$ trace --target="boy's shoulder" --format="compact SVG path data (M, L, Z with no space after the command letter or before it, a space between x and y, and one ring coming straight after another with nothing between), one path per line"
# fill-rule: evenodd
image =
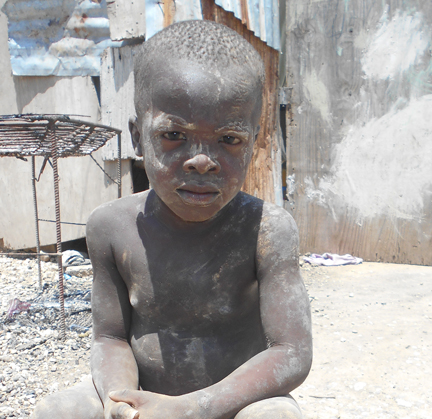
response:
M104 203L92 211L87 222L87 228L93 228L99 225L109 226L113 226L113 223L117 224L120 220L123 223L130 219L135 220L137 215L145 205L149 191L145 191L140 193L134 194L118 199Z
M271 203L246 195L245 202L252 208L261 205L261 213L259 227L257 247L257 259L261 267L266 266L269 270L276 260L284 260L296 267L298 266L299 236L297 226L292 216L286 209ZM268 261L272 263L267 265Z
M246 212L255 212L259 211L261 215L261 228L263 229L292 230L297 233L296 223L289 212L280 206L267 202L243 192L239 192L239 201L241 206L245 207Z
M266 255L270 257L279 254L283 254L290 259L296 260L298 256L299 238L297 226L293 218L289 212L281 207L254 197L245 193L241 192L240 201L240 205L245 208L245 213L246 217L250 217L250 223L254 224L258 234L257 249L257 254L260 259ZM250 228L254 226L249 224ZM252 221L254 218L257 222Z

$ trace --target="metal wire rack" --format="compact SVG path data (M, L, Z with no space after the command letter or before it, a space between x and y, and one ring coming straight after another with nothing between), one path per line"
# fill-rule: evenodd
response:
M17 156L51 156L53 139L55 138L57 157L62 157L88 155L102 146L119 131L109 127L71 119L68 115L43 115L26 114L22 115L0 116L0 155Z
M42 283L40 257L39 222L36 185L35 156L43 156L47 159L52 158L52 163L54 183L56 238L56 253L48 254L57 257L58 267L58 280L61 324L60 329L60 338L65 339L65 322L63 276L61 237L60 203L59 192L58 158L62 157L90 155L105 144L109 140L117 134L118 148L118 177L117 182L119 199L121 195L121 130L106 126L74 119L69 115L43 114L21 114L17 115L0 115L0 157L15 157L26 160L27 155L31 157L32 169L32 184L35 218L37 252L19 255L36 256L38 261L39 287L42 287ZM13 255L10 253L0 253L4 255Z

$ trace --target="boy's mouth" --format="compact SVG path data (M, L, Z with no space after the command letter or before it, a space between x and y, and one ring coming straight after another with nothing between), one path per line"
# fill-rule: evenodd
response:
M215 187L211 185L185 185L176 189L177 193L185 204L189 205L202 206L207 206L211 204L217 200L221 192Z

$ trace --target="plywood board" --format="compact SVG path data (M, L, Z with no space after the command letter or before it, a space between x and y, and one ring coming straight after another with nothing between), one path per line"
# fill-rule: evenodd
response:
M318 252L351 253L367 260L432 265L432 143L429 138L432 131L432 68L430 64L432 6L430 2L391 0L376 2L371 0L331 1L307 1L293 0L287 4L287 40L286 44L287 86L292 88L292 101L287 123L289 127L287 181L291 208L300 230L302 252Z
M125 46L120 48L110 48L105 51L102 57L101 72L101 123L122 130L122 145L121 149L122 159L137 159L133 149L129 131L129 119L135 115L134 99L133 53L135 46ZM104 160L116 160L118 157L117 139L115 138L108 142L106 146L102 149L102 156Z
M107 0L107 7L110 29L110 36L112 40L117 41L140 38L144 39L146 31L145 10L145 1L139 0L134 1L126 0Z

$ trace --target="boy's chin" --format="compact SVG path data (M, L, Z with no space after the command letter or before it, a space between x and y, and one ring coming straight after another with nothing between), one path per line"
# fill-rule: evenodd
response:
M231 191L232 195L227 193L223 194L219 193L215 194L200 194L205 196L195 193L171 193L164 196L163 191L155 191L157 196L174 215L185 222L202 222L207 221L217 216L238 193L240 191Z
M178 217L184 221L189 222L203 222L209 220L218 214L223 207L213 205L204 207L202 206L185 205L181 208L177 207L170 208L173 213Z

